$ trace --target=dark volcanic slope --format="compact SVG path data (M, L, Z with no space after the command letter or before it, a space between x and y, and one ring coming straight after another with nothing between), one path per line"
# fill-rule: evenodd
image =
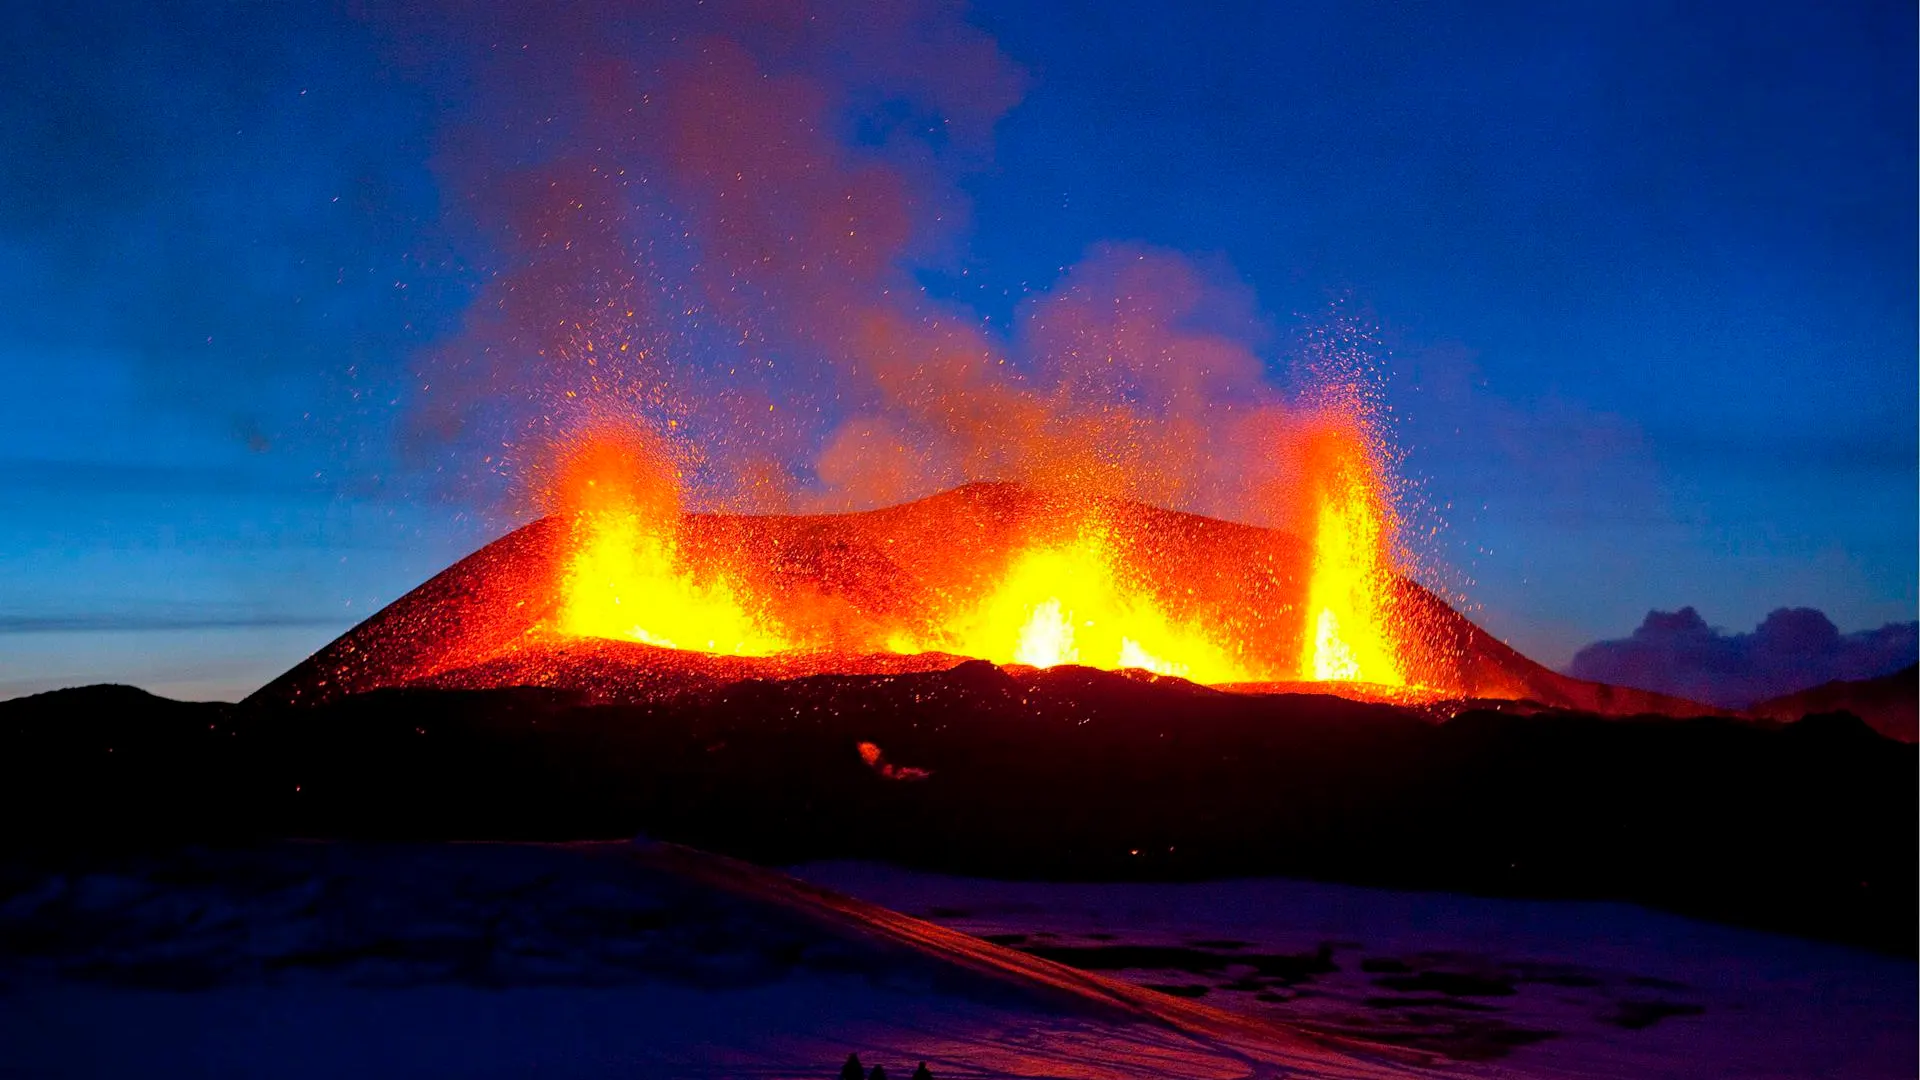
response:
M974 661L944 672L741 682L638 705L594 706L557 691L376 691L315 706L180 705L108 687L0 703L0 844L52 854L106 845L296 836L383 839L587 839L647 834L766 861L865 856L948 870L1003 875L1177 878L1271 873L1505 893L1625 898L1732 920L1911 951L1916 901L1916 748L1882 738L1851 718L1825 717L1772 729L1728 718L1610 720L1584 714L1469 712L1443 720L1413 710L1323 696L1235 694L1078 668L1019 674Z
M1760 703L1747 710L1754 716L1788 722L1813 714L1845 711L1859 717L1875 730L1888 737L1911 743L1920 738L1920 666L1910 665L1899 671L1873 679L1832 682Z
M468 688L529 685L589 692L600 701L634 701L674 689L847 670L847 657L823 654L754 659L668 651L635 644L552 637L535 631L555 613L562 524L545 518L503 537L417 588L256 693L255 702L322 703L353 692L410 685ZM856 514L804 516L688 515L682 539L692 553L720 554L757 595L812 612L829 611L851 636L885 618L932 607L955 563L986 568L1002 566L1024 536L1068 529L1082 508L1061 505L1032 490L1005 484L974 484L912 503ZM1298 539L1283 533L1131 503L1105 502L1098 508L1121 539L1121 558L1173 590L1160 597L1178 615L1211 625L1229 625L1264 656L1298 656L1308 553ZM1506 698L1610 714L1702 715L1717 710L1664 695L1570 679L1535 663L1503 644L1413 581L1400 580L1395 601L1397 619L1420 646L1405 661L1411 681L1465 698ZM857 657L860 671L887 673L950 668L961 658L935 655Z

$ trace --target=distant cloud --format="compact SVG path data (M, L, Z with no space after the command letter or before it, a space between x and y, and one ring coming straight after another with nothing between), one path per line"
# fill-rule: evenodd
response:
M1727 633L1708 625L1693 607L1673 612L1651 611L1629 638L1596 642L1577 652L1567 671L1575 677L1673 694L1732 709L1833 680L1872 678L1914 663L1920 648L1920 622L1890 623L1878 629L1842 634L1821 610L1809 608L1775 609L1752 633Z

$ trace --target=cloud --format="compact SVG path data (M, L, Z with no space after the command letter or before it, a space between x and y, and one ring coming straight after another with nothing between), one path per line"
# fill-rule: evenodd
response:
M1249 290L1226 267L1205 267L1179 253L1132 244L1097 244L1049 290L1029 297L1016 310L1016 332L1006 341L959 313L901 310L872 312L859 342L860 368L876 391L829 435L816 463L818 507L850 509L922 495L969 480L1018 480L1214 512L1252 512L1251 495L1274 448L1270 437L1288 398L1269 382L1257 347L1268 335Z
M1920 648L1920 622L1890 623L1877 629L1843 634L1821 610L1810 608L1777 608L1750 633L1728 633L1708 625L1693 607L1673 612L1651 611L1629 638L1596 642L1577 652L1567 671L1576 677L1674 694L1729 708L1740 708L1780 695L1835 680L1874 678L1913 663Z

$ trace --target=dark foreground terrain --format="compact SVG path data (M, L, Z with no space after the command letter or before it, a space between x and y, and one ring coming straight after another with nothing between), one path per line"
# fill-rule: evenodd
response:
M939 1080L1415 1080L1807 1079L1898 1080L1916 1075L1915 987L1911 960L1608 903L1503 899L1262 878L1190 883L1011 882L915 871L873 862L806 863L795 877L673 845L625 842L564 844L289 842L91 854L86 867L0 869L0 1073L10 1077L516 1078L520 1077L817 1080L834 1075L850 1053L900 1079L925 1059Z
M1915 951L1916 747L1884 739L1847 714L1817 716L1771 729L1732 719L1604 719L1575 713L1468 710L1452 716L1308 695L1228 695L1184 684L1068 668L1021 675L973 662L947 672L742 683L645 706L591 706L549 691L376 691L304 708L178 703L116 686L66 691L0 704L0 839L13 863L61 862L131 848L304 836L366 840L621 838L641 833L771 863L854 857L991 877L1132 880L1274 875L1499 894L1629 900L1707 917L1908 953Z
M813 1080L834 1075L853 1052L903 1078L921 1060L947 1080L1190 1080L1282 1075L1299 1080L1416 1080L1433 1054L1295 1029L1279 1017L1246 1016L1054 963L733 860L663 844L373 844L290 842L97 856L91 868L8 878L0 915L0 1072L9 1077L54 1077L481 1078ZM1814 969L1880 987L1888 980L1830 966ZM1900 1076L1901 1057L1880 1052L1876 1076Z

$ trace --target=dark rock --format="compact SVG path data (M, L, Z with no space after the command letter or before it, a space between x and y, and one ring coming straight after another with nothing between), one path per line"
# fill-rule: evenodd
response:
M304 707L178 703L122 688L95 688L0 703L0 854L55 859L76 850L299 837L381 840L561 840L654 837L772 863L863 857L952 872L1014 877L1155 880L1275 874L1390 886L1637 901L1697 915L1912 953L1919 889L1916 749L1867 733L1855 720L1815 719L1772 731L1738 719L1607 719L1580 713L1470 711L1440 723L1420 710L1319 696L1226 694L1087 670L1014 674L970 670L744 683L645 705L592 707L550 690L383 690ZM1174 945L1148 959L1119 944L1062 962L1216 973L1237 962L1270 979L1300 980L1334 969L1331 949L1290 957ZM848 747L870 740L934 773L914 785L879 778Z

